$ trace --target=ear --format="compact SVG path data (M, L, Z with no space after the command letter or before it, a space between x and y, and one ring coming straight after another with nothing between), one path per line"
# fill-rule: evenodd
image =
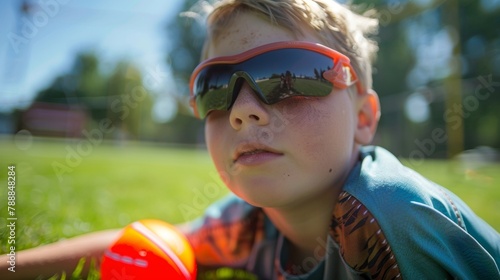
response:
M371 143L375 134L380 116L380 105L378 96L376 92L370 89L363 96L359 96L357 107L358 111L357 122L357 126L355 134L355 142L362 145L367 145Z

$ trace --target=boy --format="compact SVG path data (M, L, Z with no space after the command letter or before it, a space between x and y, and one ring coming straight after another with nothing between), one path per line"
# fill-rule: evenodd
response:
M375 29L376 21L353 14L344 7L330 0L303 0L276 1L222 0L208 18L209 32L203 57L209 59L198 66L193 73L191 83L191 102L196 116L205 120L207 147L217 169L226 185L234 194L211 206L204 216L193 222L179 226L189 239L196 253L200 279L213 279L223 269L228 278L259 279L500 279L500 235L480 219L456 196L401 165L389 152L377 147L367 147L375 133L380 112L377 94L371 88L371 71L370 60L377 47L364 36ZM74 260L88 251L97 257L115 236L116 231L77 238L67 242L80 250L72 256L66 255L65 260ZM295 77L290 87L280 87L280 75L289 71ZM92 237L100 243L87 250L83 248ZM62 253L64 245L51 244L57 253ZM48 250L43 247L32 250L44 255Z

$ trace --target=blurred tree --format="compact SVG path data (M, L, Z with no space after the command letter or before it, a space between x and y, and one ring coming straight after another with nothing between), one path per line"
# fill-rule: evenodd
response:
M173 69L174 77L180 83L179 87L184 95L188 93L187 87L191 73L200 60L204 40L206 36L205 25L204 19L202 14L197 14L201 9L199 1L195 0L185 0L184 4L176 17L171 21L167 25L168 42L170 46L169 55L169 61Z
M167 62L172 69L173 74L177 90L175 94L178 110L177 116L167 123L161 125L160 138L164 141L170 141L180 143L196 143L203 142L203 123L192 116L192 112L188 105L189 88L188 88L190 76L193 70L200 61L202 46L206 35L204 19L202 13L197 14L202 8L202 3L196 0L186 0L180 8L176 16L167 23L166 28L168 48L168 53Z
M103 87L105 80L105 78L99 67L99 60L96 54L92 53L80 53L76 57L72 72L73 75L78 77L76 86L77 90L81 91L83 96L94 97L103 95Z
M84 107L89 113L94 125L108 118L112 121L117 133L112 137L140 139L149 139L153 137L155 127L151 119L152 97L142 84L142 75L138 68L129 62L123 61L117 62L115 69L109 77L100 70L100 65L98 56L90 52L85 52L77 55L70 71L56 77L49 87L39 92L34 102L65 104L70 106Z
M150 137L154 128L151 118L152 100L151 96L142 83L142 76L140 71L136 66L129 62L125 61L119 61L116 66L113 72L107 81L106 92L108 102L107 107L107 113L108 117L112 122L115 127L120 128L119 133L122 133L122 136L139 140Z
M460 33L463 49L462 55L463 71L463 77L468 82L464 86L464 108L465 114L464 127L466 131L464 144L466 148L472 148L481 145L487 145L500 149L500 34L499 30L500 22L500 1L480 1L462 0L460 8Z
M41 102L74 105L78 105L86 107L94 121L98 121L107 115L106 100L104 88L106 77L100 70L98 57L93 52L84 52L77 55L70 71L61 75L57 76L49 86L38 93L35 102Z
M73 79L72 75L66 74L57 76L49 86L38 93L34 101L35 102L57 103L60 104L77 104L78 100L75 95L74 90L70 90L67 86L68 81Z
M496 94L500 88L500 36L498 29L500 25L500 3L496 1L457 0L453 1L434 0L422 1L376 0L367 5L365 1L355 1L361 11L373 8L377 9L381 27L377 40L380 48L374 74L374 87L381 97L383 114L379 127L378 143L388 147L399 155L408 156L413 152L422 152L422 143L428 143L427 148L433 153L421 153L428 157L452 156L464 149L469 149L482 145L489 145L500 149L500 130L494 126L500 117L500 95ZM404 117L404 108L413 93L423 94L431 112L429 120L417 123ZM442 144L432 140L432 134L437 129L446 130L447 141ZM407 109L415 111L423 109L410 105ZM478 89L482 90L483 95L478 96ZM456 144L450 149L451 140ZM451 8L457 8L453 16Z

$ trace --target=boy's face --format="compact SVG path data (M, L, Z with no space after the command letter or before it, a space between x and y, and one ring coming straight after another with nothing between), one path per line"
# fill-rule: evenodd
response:
M297 205L302 201L307 201L340 191L341 186L357 157L357 146L355 142L355 132L357 124L357 106L347 90L334 90L325 97L292 97L271 105L267 105L260 101L248 84L244 84L241 89L235 102L229 111L213 111L207 116L205 129L207 146L216 167L228 187L237 195L254 205L262 207L284 207ZM238 17L208 50L209 58L240 53L264 44L280 41L300 41L320 42L311 35L297 37L282 28L271 25L259 17L246 12Z

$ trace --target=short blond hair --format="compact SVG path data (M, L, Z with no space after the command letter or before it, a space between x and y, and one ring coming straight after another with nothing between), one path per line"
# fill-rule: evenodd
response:
M378 20L368 16L354 13L349 6L340 4L333 0L291 0L283 1L261 0L221 0L210 6L207 20L208 28L207 38L202 56L202 60L207 58L207 46L218 39L224 29L242 12L252 12L265 16L270 23L284 28L295 34L305 27L313 30L322 44L338 51L349 57L352 65L365 89L370 89L372 85L372 64L378 50L377 44L369 37L378 31Z

